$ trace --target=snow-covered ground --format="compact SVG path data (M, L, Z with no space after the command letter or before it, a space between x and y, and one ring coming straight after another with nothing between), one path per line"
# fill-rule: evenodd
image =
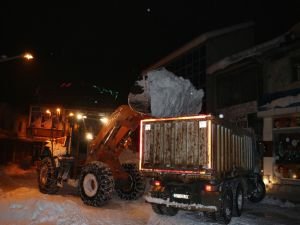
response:
M65 225L127 225L168 225L217 224L203 217L201 213L180 211L176 216L172 217L156 215L152 210L149 204L145 203L143 199L132 201L125 201L121 200L115 195L113 199L106 206L99 208L84 205L77 193L76 189L70 186L61 191L56 195L45 195L40 193L37 188L36 173L34 168L30 170L25 171L14 165L5 166L0 168L0 224L7 225L46 225L50 224ZM242 216L238 218L233 218L230 224L235 225L241 225L256 224L261 225L292 224L300 224L300 205L296 205L290 202L283 202L269 198L267 198L262 202L257 204L246 202L245 208Z

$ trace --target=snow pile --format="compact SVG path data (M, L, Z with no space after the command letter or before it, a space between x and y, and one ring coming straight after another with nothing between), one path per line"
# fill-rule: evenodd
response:
M69 224L80 225L89 224L89 222L76 203L70 200L61 198L57 201L51 202L44 196L37 192L37 190L25 188L18 188L11 192L8 192L6 195L2 196L0 207L1 214L0 215L0 219L3 224L33 224L31 225L40 224L58 224L65 225ZM26 198L30 196L27 200Z
M287 33L285 34L280 36L272 40L256 46L254 47L227 57L216 63L211 65L212 66L208 67L206 71L208 75L212 74L229 66L233 64L241 61L248 58L258 56L279 46L285 42L286 42L286 38L289 34Z
M281 108L287 107L292 105L295 104L299 104L300 100L300 94L299 94L295 96L288 96L276 99L262 106L261 107L261 108L265 108L265 110L268 110L280 107Z
M202 107L202 99L204 94L203 90L196 90L193 86L189 80L186 80L181 77L177 77L172 73L164 69L152 71L148 72L149 91L151 98L151 111L153 116L160 117L178 116L183 115L196 114L200 112Z
M9 164L2 169L3 173L10 176L17 176L28 175L32 174L32 173L34 169L35 168L33 168L26 170L21 169L17 164Z
M267 197L265 197L262 201L261 203L263 204L274 205L279 206L283 208L293 208L297 206L293 203L289 201L283 201L279 199Z
M167 206L167 207L172 206L177 208L190 209L197 210L204 209L208 209L212 211L217 211L217 207L215 206L207 206L200 204L188 204L173 202L168 198L167 199L167 200L162 199L158 198L152 197L149 195L145 195L144 197L147 202L152 203L159 204L163 204Z
M146 224L150 212L150 206L141 199L136 201L130 201L130 203L118 199L110 201L108 204L102 207L92 207L83 204L79 196L61 195L46 195L39 193L38 189L26 188L19 188L6 193L0 198L0 224L36 225L45 224L68 225L100 225L104 224L119 225L123 224L138 225Z
M134 110L145 112L142 107L150 109L150 114L155 117L169 117L187 115L196 114L200 113L202 106L202 100L204 93L202 89L198 90L194 87L190 81L181 77L178 77L171 72L164 68L161 69L150 71L147 74L143 79L136 82L136 86L138 86L142 89L141 93L133 93L129 94L129 103Z

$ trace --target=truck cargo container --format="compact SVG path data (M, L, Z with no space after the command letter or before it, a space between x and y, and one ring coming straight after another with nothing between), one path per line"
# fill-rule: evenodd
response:
M145 196L146 201L152 204L153 211L159 214L175 215L179 209L203 211L206 216L216 219L225 223L229 223L232 216L241 216L245 197L251 201L256 202L262 200L265 194L265 187L260 174L260 153L256 142L254 133L250 130L236 127L219 118L209 115L184 116L183 117L146 119L142 120L140 126L140 158L139 169L147 176L151 178L151 189Z

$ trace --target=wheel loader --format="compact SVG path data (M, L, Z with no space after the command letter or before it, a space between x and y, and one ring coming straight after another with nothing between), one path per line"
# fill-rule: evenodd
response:
M113 192L116 191L119 197L126 200L133 200L138 198L143 195L145 188L145 180L135 164L126 163L121 165L119 158L120 154L125 150L131 137L138 128L140 120L145 116L132 110L126 105L122 105L115 110L110 116L108 121L100 130L97 135L91 142L86 145L76 139L81 139L80 130L85 129L84 124L81 124L72 118L69 118L69 133L65 145L69 147L66 154L55 156L51 150L51 145L42 152L40 158L38 165L38 181L39 189L42 193L51 194L57 193L69 180L77 180L80 197L86 205L101 206L109 201L112 197Z

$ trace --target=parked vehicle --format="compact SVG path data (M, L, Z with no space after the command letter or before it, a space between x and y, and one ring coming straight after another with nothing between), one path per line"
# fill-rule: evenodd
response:
M141 121L140 138L140 162L139 167L143 174L151 178L151 189L145 197L146 201L151 204L154 213L172 216L176 214L179 209L203 211L205 215L227 224L231 221L232 216L240 216L242 212L245 198L253 202L260 202L265 197L265 187L260 172L259 153L253 132L232 126L222 119L216 118L211 115L198 115L172 118L145 119Z

